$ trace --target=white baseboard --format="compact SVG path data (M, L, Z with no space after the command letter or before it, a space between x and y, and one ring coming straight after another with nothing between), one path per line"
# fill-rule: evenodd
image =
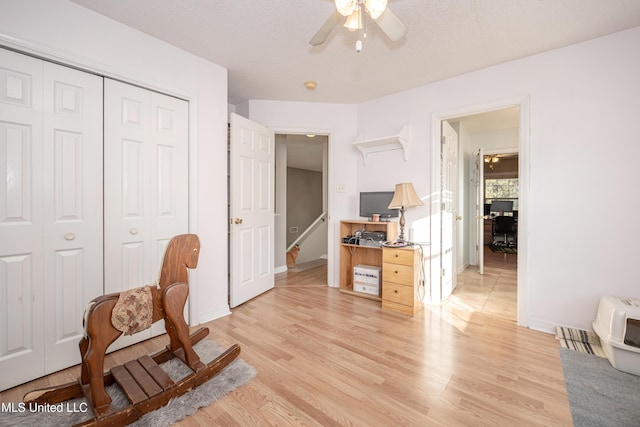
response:
M541 332L547 333L555 335L555 327L559 325L549 323L548 321L532 319L529 319L529 323L528 328Z
M232 314L229 307L226 303L225 305L217 308L213 310L211 310L201 313L198 319L196 324L191 324L191 326L195 326L226 316Z
M276 274L278 274L287 271L288 269L286 265L281 266L275 267L274 272Z

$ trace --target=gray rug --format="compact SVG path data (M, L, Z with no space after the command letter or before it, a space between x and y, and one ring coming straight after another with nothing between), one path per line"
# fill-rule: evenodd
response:
M171 400L167 405L153 412L147 414L131 425L141 427L152 427L169 426L178 421L193 414L201 407L211 404L236 388L245 384L256 375L256 370L239 357L231 363L217 375L201 386L183 395ZM91 411L85 413L79 412L40 412L30 413L27 408L27 412L6 412L0 413L0 426L30 426L57 427L70 426L93 417ZM206 339L193 346L204 363L208 363L225 350L210 340ZM179 360L175 358L160 365L174 381L178 380L190 374L191 370ZM128 401L117 385L107 387L107 391L112 398L112 404L117 408L122 408L129 405ZM85 398L70 401L63 407L82 408Z
M579 427L613 427L640 426L640 376L629 374L613 368L607 359L563 348L559 348L560 355L574 426Z

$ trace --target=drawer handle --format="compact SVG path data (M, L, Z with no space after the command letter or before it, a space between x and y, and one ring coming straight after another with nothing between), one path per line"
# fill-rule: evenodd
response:
M393 273L398 274L399 272L397 270Z
M394 290L394 294L395 292L397 295L398 291L399 290Z
M397 254L393 255L397 258L400 256Z

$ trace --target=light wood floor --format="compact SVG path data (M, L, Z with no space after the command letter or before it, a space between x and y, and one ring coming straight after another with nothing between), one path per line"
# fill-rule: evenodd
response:
M241 357L257 369L258 374L252 381L178 424L182 426L334 426L571 426L571 417L558 352L558 344L553 336L515 326L514 304L505 302L514 284L515 267L498 269L489 262L486 276L479 279L471 269L460 276L458 291L449 302L427 308L415 317L382 310L378 302L344 294L326 286L326 267L298 273L286 272L278 275L275 288L235 309L232 315L208 323L211 338L225 347L238 342L242 347ZM23 393L34 388L73 380L78 374L76 367L0 394L0 401L19 400ZM121 351L109 357L109 366L155 350L166 344L163 336Z
M447 304L467 311L478 312L501 317L515 321L517 317L517 254L495 253L485 246L484 259L484 275L478 274L477 266L468 267L465 271L457 276L457 284L455 292L449 298Z

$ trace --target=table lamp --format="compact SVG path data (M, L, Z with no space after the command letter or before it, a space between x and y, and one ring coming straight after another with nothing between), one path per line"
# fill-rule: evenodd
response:
M395 185L395 193L388 207L390 209L400 209L400 218L399 222L400 226L400 234L398 240L400 243L404 242L404 228L405 222L404 213L406 208L410 207L423 205L423 203L416 193L412 183L401 183Z

